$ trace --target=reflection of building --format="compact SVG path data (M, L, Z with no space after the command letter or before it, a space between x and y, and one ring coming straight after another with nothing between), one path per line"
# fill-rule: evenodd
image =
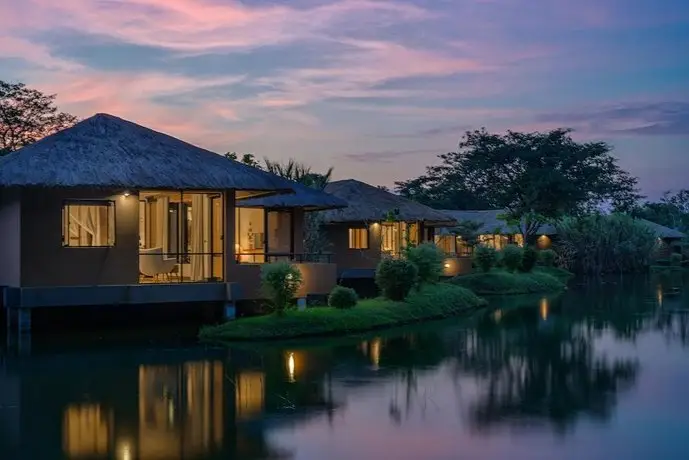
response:
M99 404L72 404L65 409L63 420L63 450L71 458L91 458L95 456L106 456L113 445L113 414L111 410L103 409Z
M118 460L135 459L151 460L191 458L219 450L222 446L224 434L224 379L222 362L198 361L180 365L142 366L138 367L138 417L132 418L121 412L121 407L107 408L107 403L69 404L64 410L62 427L64 452L70 459L91 458L108 458L114 454Z

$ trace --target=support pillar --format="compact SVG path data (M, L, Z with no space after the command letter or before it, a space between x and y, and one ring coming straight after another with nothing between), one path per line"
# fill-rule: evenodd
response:
M223 319L226 321L230 321L235 319L236 317L236 307L235 303L230 301L231 302L226 302L223 308Z
M25 308L19 308L17 311L17 330L19 334L30 334L32 327L32 313L31 309Z

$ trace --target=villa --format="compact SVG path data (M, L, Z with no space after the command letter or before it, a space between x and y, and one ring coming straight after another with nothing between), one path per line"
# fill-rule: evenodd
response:
M442 212L453 218L458 222L474 222L479 224L477 243L500 250L509 244L524 245L523 237L519 229L508 225L500 216L506 212L502 210L473 210L469 211L459 210L443 210ZM473 249L459 236L455 234L452 227L438 228L435 234L434 241L446 254L454 254L460 257L468 257L472 255ZM647 226L656 234L660 248L659 256L666 256L673 250L673 246L686 236L681 232L644 219L637 219L643 224ZM553 242L557 241L557 230L554 225L544 224L536 232L536 246L540 249L546 249L551 248Z
M326 192L346 202L348 207L331 209L322 212L326 235L331 243L332 261L336 264L339 278L373 278L375 269L382 259L388 257L400 257L407 245L433 241L436 228L456 226L456 221L445 213L371 185L351 179L329 183L325 188ZM472 264L451 255L445 262L445 276L452 276L469 271Z
M326 261L304 262L302 255L302 224L304 212L344 206L342 200L234 161L169 136L107 114L99 114L0 159L0 255L3 261L0 283L4 288L4 305L30 318L31 307L83 306L188 302L232 302L259 298L260 264L279 259L296 261L305 281L299 296L327 294L336 283L336 266ZM286 210L279 207L241 207L244 200L284 193L300 206Z

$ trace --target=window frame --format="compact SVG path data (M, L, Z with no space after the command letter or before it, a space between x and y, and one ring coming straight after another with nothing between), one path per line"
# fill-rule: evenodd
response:
M116 231L117 227L116 222L116 201L113 199L68 199L62 201L61 212L61 224L62 248L76 249L111 248L117 245ZM66 211L68 206L105 206L108 214L108 233L112 227L113 234L108 236L108 240L112 240L112 244L102 245L93 245L89 246L81 245L73 245L69 244L68 231L69 221L69 217ZM110 209L112 209L112 226L109 221L110 215Z
M348 250L366 250L370 249L370 232L368 226L362 226L358 227L348 227ZM354 232L363 232L364 236L365 248L360 245L357 247L352 247L352 242L353 240L356 244L357 238L352 238Z

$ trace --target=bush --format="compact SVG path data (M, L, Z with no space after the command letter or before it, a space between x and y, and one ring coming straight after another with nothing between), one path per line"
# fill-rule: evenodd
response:
M513 245L506 245L502 251L502 260L505 267L508 271L513 272L520 268L523 256L523 250L519 246Z
M521 265L521 270L524 272L531 272L537 263L539 256L538 252L532 247L528 246L523 250Z
M483 245L480 245L475 248L474 253L474 261L477 266L484 272L489 272L496 264L498 260L498 255L495 249L491 247Z
M683 265L682 264L683 258L682 254L676 253L672 253L670 257L670 265L675 267Z
M564 267L576 273L591 275L599 275L607 273L632 273L644 271L650 264L657 249L657 238L653 230L647 225L627 215L621 214L592 214L581 217L571 217L560 220L556 226L558 237L558 249L561 253L570 254L569 266Z
M355 290L353 289L341 286L336 286L330 293L328 297L328 305L333 308L344 309L353 308L358 303L358 296Z
M539 254L539 259L541 264L547 267L554 267L557 256L556 252L551 249L540 250Z
M376 271L375 278L376 283L382 292L384 296L391 300L399 301L404 300L409 293L412 287L416 284L418 273L417 267L411 262L405 259L384 259L379 264Z
M303 281L301 273L297 267L285 262L277 262L279 263L265 264L261 266L261 289L271 303L275 313L282 314L289 307Z
M430 243L424 243L408 250L407 255L408 260L416 266L418 273L417 280L420 285L434 283L438 282L442 275L445 256L443 252L434 244Z
M478 295L514 295L553 292L563 291L566 288L565 281L558 279L550 274L537 271L529 273L512 273L501 270L495 270L488 273L477 273L466 275L460 275L452 279L451 283L468 289Z

